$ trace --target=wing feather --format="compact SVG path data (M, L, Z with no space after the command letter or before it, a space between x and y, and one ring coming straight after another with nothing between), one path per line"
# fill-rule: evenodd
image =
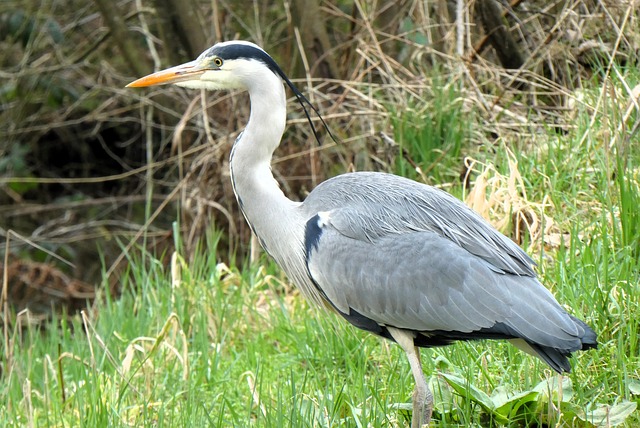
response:
M343 210L337 209L324 213L322 227L316 244L307 256L308 270L313 280L333 306L344 314L355 312L381 325L427 333L432 332L453 332L465 334L480 331L489 331L497 326L508 333L504 337L521 337L536 344L570 350L580 348L580 333L575 324L547 290L534 277L517 275L500 270L486 260L470 252L450 239L432 231L409 231L373 237L356 233L358 228L344 219Z
M497 231L480 216L454 197L438 189L390 174L361 172L341 175L322 183L306 199L304 205L310 217L321 211L333 211L331 218L333 224L344 236L370 242L387 235L402 234L409 232L432 231L488 262L493 270L528 276L535 276L533 261L518 245Z
M385 326L416 331L427 338L421 346L443 345L451 341L477 337L504 338L523 338L543 355L552 351L558 355L583 348L582 338L593 333L582 323L576 322L559 305L548 290L536 279L533 262L525 252L458 200L445 192L396 176L378 173L355 173L342 175L321 184L307 198L302 206L308 219L305 248L308 272L313 282L325 299L346 318L358 326L387 337ZM567 362L560 358L547 355L546 360L561 368ZM587 346L595 346L595 339L589 336Z

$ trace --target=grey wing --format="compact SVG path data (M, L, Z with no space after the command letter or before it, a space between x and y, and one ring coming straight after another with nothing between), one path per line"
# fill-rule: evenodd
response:
M560 349L573 350L581 348L578 327L557 303L549 291L532 276L524 276L508 273L437 232L421 230L381 234L372 238L366 234L375 220L362 211L357 218L349 209L334 209L311 218L307 224L306 249L309 274L320 291L336 310L357 326L385 336L385 325L424 333L426 337L433 336L433 345L446 344L450 340L482 338L523 338L529 342Z
M342 234L357 239L374 240L389 234L397 234L422 231L432 231L485 260L492 266L499 270L525 276L536 276L533 268L535 264L521 248L508 238L498 232L479 215L449 194L438 189L390 174L361 172L342 175L324 182L311 193L305 202L309 215L313 215L322 210L340 210L334 217L334 222Z

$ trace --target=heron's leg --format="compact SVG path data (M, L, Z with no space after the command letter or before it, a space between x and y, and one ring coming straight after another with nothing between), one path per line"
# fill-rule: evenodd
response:
M420 357L419 348L414 345L414 335L410 332L390 327L386 327L396 342L402 347L406 354L416 383L413 395L413 407L411 428L420 428L430 423L433 406L433 397L431 392L428 387L422 368Z

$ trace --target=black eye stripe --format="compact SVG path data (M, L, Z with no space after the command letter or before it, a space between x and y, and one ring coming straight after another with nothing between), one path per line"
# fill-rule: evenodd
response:
M228 44L230 45L219 46L215 46L208 51L206 55L208 57L218 57L223 60L231 60L244 58L245 59L255 59L260 61L267 65L267 67L279 75L282 73L278 66L274 61L267 53L260 49L250 45L240 44Z

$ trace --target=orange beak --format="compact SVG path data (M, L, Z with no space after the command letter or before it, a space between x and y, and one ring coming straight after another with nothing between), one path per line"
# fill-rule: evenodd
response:
M201 67L198 61L192 61L187 63L186 63L147 75L128 84L126 87L145 87L159 85L172 84L184 81L195 80L207 70Z

